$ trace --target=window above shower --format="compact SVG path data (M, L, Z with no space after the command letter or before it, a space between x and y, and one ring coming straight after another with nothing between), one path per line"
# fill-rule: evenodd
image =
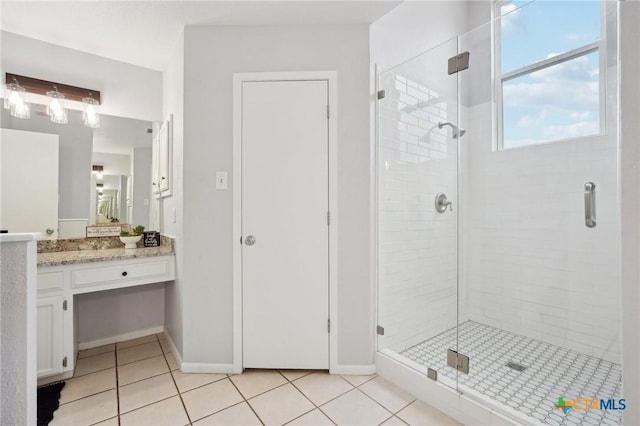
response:
M496 50L498 149L507 149L604 134L604 71L605 55L601 41L603 32L603 4L599 1L568 1L515 0L496 2L497 15L502 17L496 26Z

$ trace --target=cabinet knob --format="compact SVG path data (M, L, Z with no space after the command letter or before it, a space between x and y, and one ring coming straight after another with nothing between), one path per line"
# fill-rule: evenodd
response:
M125 270L123 273L122 271L122 276L127 276L127 272Z

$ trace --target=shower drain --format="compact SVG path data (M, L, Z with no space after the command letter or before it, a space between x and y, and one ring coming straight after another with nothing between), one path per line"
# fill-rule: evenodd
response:
M510 361L505 365L508 367L519 372L520 372L524 371L527 367L518 363L511 361Z

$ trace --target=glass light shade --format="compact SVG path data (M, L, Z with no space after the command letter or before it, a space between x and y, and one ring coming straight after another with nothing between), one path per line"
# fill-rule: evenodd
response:
M100 117L98 113L97 108L99 104L96 100L90 97L81 99L84 105L83 119L86 126L92 128L100 128Z
M11 115L18 118L30 118L31 114L30 105L24 101L24 97L25 89L16 83L5 84L5 89L4 108L9 110Z
M47 112L52 122L60 124L66 124L68 121L68 117L66 109L64 107L64 102L65 96L56 90L52 91L46 92L47 97L49 97L49 102L47 106Z

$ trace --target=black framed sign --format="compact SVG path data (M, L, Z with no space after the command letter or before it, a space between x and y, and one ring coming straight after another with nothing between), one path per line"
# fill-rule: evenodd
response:
M156 231L152 231L148 232L143 232L143 243L144 247L159 247L160 245L160 233Z

